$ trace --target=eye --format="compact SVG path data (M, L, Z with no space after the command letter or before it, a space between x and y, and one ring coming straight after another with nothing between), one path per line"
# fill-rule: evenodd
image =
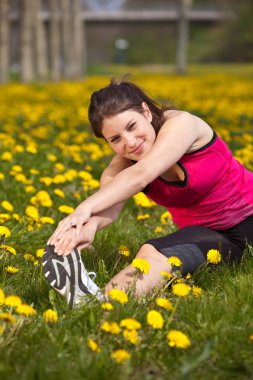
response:
M117 136L111 139L111 143L117 143L120 139L121 138Z
M128 128L128 131L130 131L134 129L136 123L135 122L131 124L130 124Z

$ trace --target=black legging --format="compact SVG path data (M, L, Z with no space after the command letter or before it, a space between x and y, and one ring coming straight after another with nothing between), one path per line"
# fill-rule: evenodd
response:
M203 263L206 261L207 252L211 249L217 249L221 253L223 261L228 263L238 261L242 258L243 252L246 246L246 243L251 244L253 243L253 215L242 222L229 229L218 231L209 228L198 226L191 226L180 229L174 233L163 237L148 240L144 243L150 244L167 257L176 256L182 261L182 270L183 274L192 273Z

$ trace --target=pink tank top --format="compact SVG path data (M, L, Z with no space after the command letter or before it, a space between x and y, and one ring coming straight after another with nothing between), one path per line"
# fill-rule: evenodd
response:
M181 228L186 226L195 225L207 227L219 230L230 228L244 220L249 216L253 214L253 174L236 161L224 141L215 134L212 139L207 145L196 151L185 155L179 160L178 164L185 173L185 181L168 182L159 177L147 186L145 190L146 195L158 204L167 208L172 215L173 221Z

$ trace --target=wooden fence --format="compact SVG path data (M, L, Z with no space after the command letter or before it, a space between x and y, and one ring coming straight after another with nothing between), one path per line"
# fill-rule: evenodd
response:
M159 21L178 22L179 26L178 41L178 59L177 66L179 71L184 72L186 63L187 33L187 22L192 21L220 21L229 15L221 11L207 11L192 9L188 6L191 0L180 0L181 8L161 11L132 11L128 10L120 11L102 12L81 10L81 0L48 0L48 10L43 9L43 0L19 0L20 8L14 12L11 8L9 0L0 0L0 83L8 82L13 67L11 67L10 48L13 41L13 29L17 30L14 39L18 40L19 56L17 71L22 81L27 82L35 80L47 80L58 81L62 79L72 80L82 77L86 71L87 54L86 43L86 26L88 22L112 21L136 22Z

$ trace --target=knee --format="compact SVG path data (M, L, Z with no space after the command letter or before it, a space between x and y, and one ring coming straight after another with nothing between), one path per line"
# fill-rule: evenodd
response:
M150 244L146 243L142 245L137 254L136 257L141 258L147 258L154 255L155 254L160 252L153 246Z

